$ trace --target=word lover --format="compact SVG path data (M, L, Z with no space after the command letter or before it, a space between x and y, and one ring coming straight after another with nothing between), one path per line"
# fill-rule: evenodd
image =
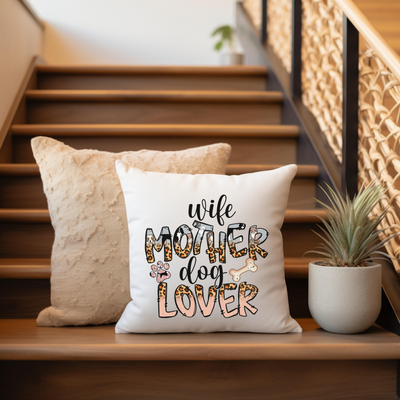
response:
M238 315L246 318L246 310L253 314L257 313L258 309L249 303L258 293L258 289L256 286L243 282L238 285L234 283L224 284L217 290L214 286L209 286L207 302L204 293L204 289L202 285L195 285L195 296L189 287L182 284L177 287L174 294L175 306L168 309L167 300L167 282L163 282L158 285L158 313L160 318L171 318L176 316L178 311L184 316L190 318L194 316L199 308L202 315L206 317L211 315L218 300L221 313L225 318L230 318ZM229 296L229 292L237 290L238 296L236 302L233 295ZM230 304L230 310L227 309Z

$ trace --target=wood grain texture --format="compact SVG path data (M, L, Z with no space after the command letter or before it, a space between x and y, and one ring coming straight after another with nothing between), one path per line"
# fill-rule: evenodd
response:
M78 400L143 400L201 400L208 399L257 400L265 399L274 400L335 400L339 399L358 400L395 400L396 374L396 365L394 360L382 361L215 361L107 362L7 361L0 362L2 392L7 399Z
M394 50L400 55L400 27L398 22L400 19L400 3L396 0L352 0L355 4Z
M8 279L6 280L0 279L0 319L32 318L36 319L40 311L50 306L50 279Z
M18 258L2 258L0 261L0 279L50 279L51 270L50 263L50 259ZM285 277L289 279L303 279L308 277L308 264L315 259L313 258L285 257L284 261L285 269Z
M29 262L35 261L41 259L0 259L0 279L50 279L51 270L50 263L50 259L44 259L45 261L40 264L33 264Z
M25 318L36 318L41 310L50 305L50 259L0 259L0 318L12 319ZM288 297L291 314L294 318L309 318L311 317L308 307L308 263L309 259L296 261L296 259L285 258L285 275L288 292Z
M365 16L352 1L346 0L334 0L340 8L357 29L365 41L369 43L369 44L375 52L398 79L400 79L400 56L393 49Z
M0 209L0 223L26 223L30 224L49 223L50 219L49 211L45 209ZM320 222L320 219L326 219L326 214L324 210L320 209L315 209L311 210L286 210L285 215L284 222L292 224L297 223L299 224L304 223Z
M90 149L94 148L101 151L115 152L130 151L138 151L143 149L163 151L174 151L217 143L229 143L232 148L230 162L237 164L257 164L274 163L290 164L295 163L296 157L296 140L285 138L256 138L234 137L230 138L224 137L203 138L194 136L176 137L171 137L163 136L159 137L153 136L150 137L142 136L140 137L122 137L117 139L110 137L100 137L96 139L92 137L87 138L83 137L57 137L58 140L76 149ZM13 142L14 152L14 161L17 163L30 163L34 162L30 141L30 137L15 137Z
M42 223L46 223L50 222L50 216L48 210L40 209L0 209L0 223L24 223L33 224Z
M220 125L198 124L19 124L11 125L11 130L14 136L29 136L29 137L41 135L55 137L96 137L134 137L138 136L173 137L191 136L192 137L224 137L229 138L236 137L257 138L297 138L299 135L299 127L292 125L237 125L228 124Z
M29 224L15 223L2 223L0 226L0 258L50 258L52 246L54 239L54 230L50 223Z
M0 258L50 258L52 246L54 239L54 230L50 223L22 223L4 223L0 224ZM311 231L316 229L315 223L310 223L300 222L305 220L305 215L309 215L311 221L318 220L314 215L314 210L300 210L301 212L297 217L292 214L287 217L296 222L288 223L284 223L282 230L284 253L286 257L302 257L306 251L313 249L322 240Z
M27 90L25 94L28 100L60 101L87 102L85 101L100 102L167 102L182 103L191 102L196 103L205 102L218 103L222 102L227 103L279 103L283 101L283 96L281 92L265 91L243 91L183 90L146 90L142 91L138 90Z
M165 360L374 360L397 360L400 356L400 337L376 326L361 334L349 335L333 334L322 330L313 320L305 319L298 320L303 329L302 334L272 334L232 333L166 334L147 335L143 334L114 334L114 325L54 328L37 327L34 320L15 320L0 320L0 360L83 360L89 361L122 360L160 361Z
M36 177L41 175L37 164L31 163L33 164L0 164L0 176L5 177ZM226 170L226 175L239 175L245 173L249 173L262 171L273 170L284 166L280 164L228 164ZM296 174L296 178L315 178L319 176L319 167L315 165L298 165L298 169Z
M44 209L48 206L38 168L37 164L0 164L0 208L25 209ZM293 209L315 209L315 204L314 198L316 189L314 175L318 172L318 168L310 168L306 166L303 168L299 168L297 175L291 186L288 203L288 208ZM258 164L252 165L237 164L228 166L227 171L228 175L248 173L273 169L279 165L270 165ZM242 156L244 154L237 152Z
M118 123L127 124L238 124L251 124L258 125L279 124L281 120L281 110L280 103L250 103L246 102L226 103L222 102L210 103L203 102L199 103L146 102L141 103L117 102L64 102L60 100L56 102L28 100L27 122L31 124L97 124L101 123L110 124Z
M39 59L35 56L31 61L24 77L7 114L2 126L0 128L0 162L12 162L13 155L12 150L12 139L10 131L11 124L24 124L26 121L26 111L25 94L26 90L34 88L36 84L36 78L35 69Z
M40 72L38 75L38 84L37 89L46 90L62 89L63 90L235 90L240 90L263 91L267 90L266 75L241 75L225 74L221 75L205 74L187 74L177 75L173 74L153 73L142 74L128 73L99 73L95 74L79 73L44 73Z
M263 66L250 66L246 65L240 66L160 66L149 65L147 66L117 65L89 65L69 66L47 65L39 65L36 70L41 73L66 74L84 74L91 75L118 74L157 75L178 76L191 75L212 75L222 77L227 76L265 76L267 73L267 67Z

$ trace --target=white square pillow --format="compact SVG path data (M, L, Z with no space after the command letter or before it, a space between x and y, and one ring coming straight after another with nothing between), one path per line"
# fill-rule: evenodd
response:
M116 166L125 198L129 232L130 288L132 300L127 306L116 326L116 333L130 333L240 331L268 333L301 332L301 327L290 315L284 273L284 257L281 231L291 183L298 168L292 165L274 170L238 176L168 174L142 171L117 160Z

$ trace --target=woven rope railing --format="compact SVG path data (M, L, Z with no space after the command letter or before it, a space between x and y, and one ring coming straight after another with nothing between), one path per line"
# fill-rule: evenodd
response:
M291 69L291 24L292 4L291 0L267 0L267 13L268 17L267 22L267 37L268 43L272 48L281 61L286 70L290 73Z
M302 100L315 117L333 152L340 163L342 159L342 75L343 11L358 30L367 50L361 52L359 60L359 127L358 131L359 151L359 168L358 175L359 185L374 182L383 186L386 190L384 198L373 212L377 214L389 206L387 214L380 227L386 231L381 234L381 240L400 230L400 58L387 44L353 3L349 0L302 0ZM287 11L291 9L292 0L268 0L267 12L268 16L267 23L268 41L289 72L290 70L290 45L287 51L286 43L291 43L291 28L286 26L291 19ZM388 254L400 259L400 238L393 238L386 246ZM260 0L246 0L246 3L253 3L253 11L258 6L257 17L260 21L261 5ZM394 259L395 270L400 274L400 264Z
M262 13L261 1L259 0L246 0L242 3L247 13L250 17L255 28L259 31L261 27Z
M268 18L267 23L267 37L268 43L281 61L287 72L291 73L291 22L292 0L267 0L267 14ZM251 19L256 29L259 30L261 26L261 21L262 17L261 12L261 0L244 0L243 5Z
M400 142L400 82L375 53L374 49L370 48L360 56L360 68L359 91L360 97L359 120L359 185L369 183L373 181L385 188L386 192L384 198L374 211L375 214L381 213L385 207L390 206L385 218L380 227L387 229L381 235L382 239L393 233L400 232ZM393 238L386 246L388 253L396 258L400 258L400 238ZM400 264L394 259L395 269L400 273Z
M303 0L302 47L302 101L315 117L321 129L338 160L342 161L342 43L343 39L342 26L342 13L333 0Z

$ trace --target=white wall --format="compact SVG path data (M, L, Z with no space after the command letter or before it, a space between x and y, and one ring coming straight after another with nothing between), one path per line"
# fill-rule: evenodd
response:
M20 2L16 0L0 0L0 55L1 59L0 66L0 128L2 127L8 112L17 93L23 79L32 60L33 56L42 54L43 40L43 32L39 26L30 15Z
M198 65L218 65L220 56L213 49L214 38L210 37L211 32L217 27L224 24L234 24L235 16L235 0L30 0L39 15L46 22L45 58L48 63L69 65L86 64Z

